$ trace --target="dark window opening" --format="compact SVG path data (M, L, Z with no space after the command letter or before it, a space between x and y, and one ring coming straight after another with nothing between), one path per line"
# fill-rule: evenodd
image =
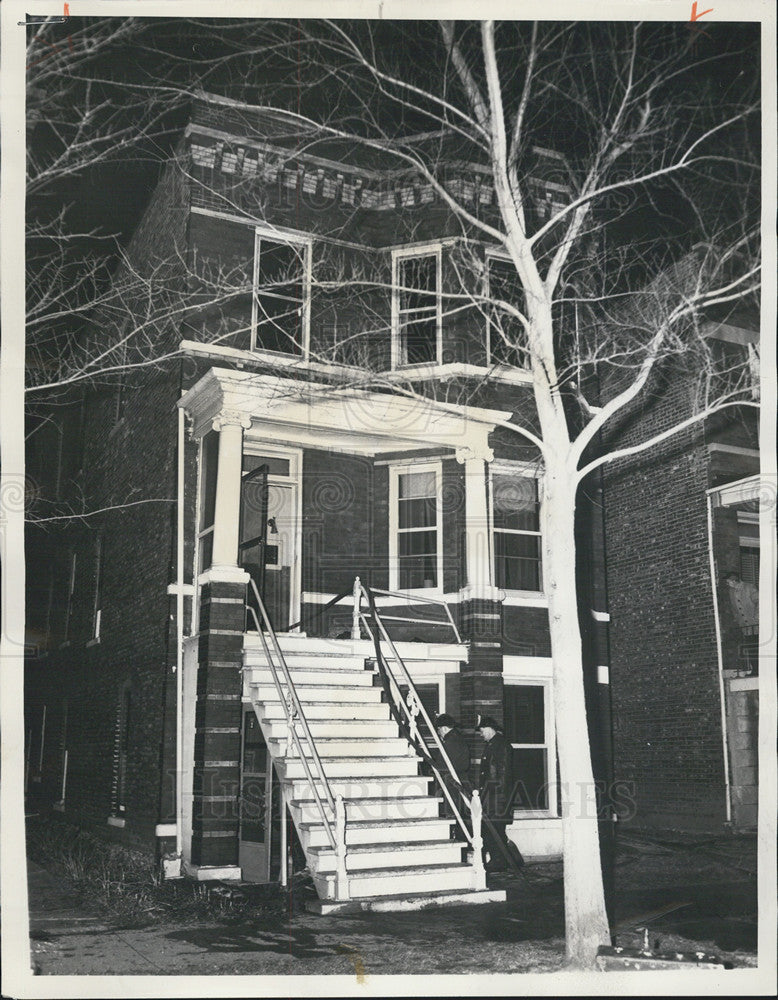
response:
M398 303L399 363L403 365L434 363L438 361L438 300L439 294L438 257L435 253L423 255L400 258L397 266Z

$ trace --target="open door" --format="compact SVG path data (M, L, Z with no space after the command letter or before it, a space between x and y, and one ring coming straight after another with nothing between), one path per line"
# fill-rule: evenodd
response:
M269 501L268 464L262 464L255 468L242 474L241 485L239 559L240 565L250 576L264 600L265 582L265 569L267 558L268 505ZM248 588L248 602L258 614L252 588Z

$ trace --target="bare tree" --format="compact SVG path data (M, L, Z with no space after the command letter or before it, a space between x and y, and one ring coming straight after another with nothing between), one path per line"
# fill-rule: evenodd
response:
M298 136L289 158L335 140L357 145L406 169L454 219L456 286L445 290L445 323L459 317L481 330L488 323L501 362L530 372L532 405L504 425L542 456L544 573L554 669L555 715L562 786L567 954L573 964L591 966L598 946L609 941L598 846L597 807L588 741L576 585L575 516L579 486L593 470L647 449L720 411L755 406L746 363L718 364L704 330L709 311L753 300L759 286L759 233L757 220L758 108L753 40L743 31L742 48L718 35L707 48L684 25L456 23L398 25L302 21L224 24L219 67L225 89L239 80L255 108L282 112ZM120 275L90 300L114 318L115 335L101 355L89 338L68 355L68 367L36 383L41 392L134 365L142 368L174 354L178 346L157 334L184 323L218 344L245 344L247 297L262 300L244 268L173 253L142 273L126 254ZM342 379L353 388L381 386L412 396L425 392L412 378L391 373L375 344L388 333L390 276L368 258L356 265L337 261L313 271L317 295L361 295L361 326L313 345L313 358L351 362ZM650 437L622 446L618 442L619 423L646 399L669 369L693 374L688 410L677 422ZM40 276L30 320L45 329L48 309L61 310L67 294L60 267ZM539 191L531 157L540 146L556 166ZM497 247L506 266L498 282L485 279L485 249ZM288 338L283 310L251 319ZM288 96L273 80L296 80L303 65L307 90ZM723 94L711 87L711 71L723 66L730 81ZM471 387L435 389L456 406ZM200 185L202 174L181 162L172 166ZM288 275L278 274L276 292L288 285ZM276 76L267 79L269 51Z
M412 168L459 220L472 265L483 258L477 244L499 246L511 264L520 296L495 299L471 280L476 267L463 262L461 288L446 297L449 314L468 307L493 316L500 338L531 371L535 417L516 415L508 426L542 454L544 567L554 668L555 713L562 787L567 953L573 963L591 966L598 946L609 940L600 869L594 781L588 744L575 574L574 522L579 485L596 468L645 450L724 409L756 406L745 363L715 368L703 327L708 310L753 299L759 284L759 236L756 197L758 110L754 75L740 71L756 50L732 45L696 51L697 40L684 26L440 23L437 40L430 30L389 33L385 25L297 24L292 29L300 54L320 71L327 67L348 96L328 117L319 134L359 143ZM670 364L697 373L689 409L675 424L631 445L595 452L599 439L650 392ZM553 147L563 145L557 188L569 192L538 209L526 160L533 143ZM457 158L487 166L495 203L478 199L451 167ZM685 232L645 234L646 212L658 217L682 213ZM723 96L711 88L710 68L733 74ZM431 133L425 141L402 141L410 123ZM395 391L417 392L412 383L393 382Z

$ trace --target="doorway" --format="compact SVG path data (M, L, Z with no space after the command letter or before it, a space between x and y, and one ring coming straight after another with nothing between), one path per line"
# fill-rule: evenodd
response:
M297 456L271 452L259 454L244 453L241 496L240 563L250 575L261 595L274 630L282 633L299 616L298 551L299 515L298 511Z

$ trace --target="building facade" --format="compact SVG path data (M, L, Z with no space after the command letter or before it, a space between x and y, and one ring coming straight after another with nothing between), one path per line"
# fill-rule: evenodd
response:
M178 858L193 877L269 878L284 811L268 805L283 795L310 863L323 864L306 807L285 757L260 635L246 609L255 584L282 647L322 697L340 661L364 672L375 646L358 615L363 600L354 579L370 587L427 715L444 711L459 719L471 745L475 777L482 747L474 729L479 712L499 718L511 745L516 782L509 835L528 857L560 854L552 675L540 532L542 470L537 451L504 426L513 414L533 414L532 379L515 339L488 308L489 297L510 295L510 272L497 248L463 237L460 223L424 179L315 134L300 138L283 119L210 96L196 101L181 151L160 182L128 249L126 315L95 321L90 332L128 343L121 371L63 405L33 437L27 470L41 492L73 516L30 524L26 780L28 795L75 822ZM739 794L748 824L749 751L724 737L754 713L742 659L732 660L727 642L742 642L718 577L711 602L710 556L730 563L742 537L754 539L750 487L727 487L728 475L744 481L754 468L715 465L725 455L751 462L751 445L729 445L702 432L641 473L631 465L603 478L601 503L581 507L581 605L588 660L590 723L599 775L634 780L636 808L622 817L637 823L685 823L686 772L709 807L709 824L719 825ZM669 615L685 614L706 632L687 637L696 658L682 667L696 688L683 716L673 673L691 655L671 648L684 631L668 620L662 662L655 655L665 596ZM353 749L329 750L366 781L398 768L395 721L362 704L345 721L386 723L388 762L359 770ZM487 169L457 161L447 180L466 202L487 211L494 196ZM699 523L692 557L671 543L664 506L643 505L635 477L675 506L678 533L685 534L690 495ZM552 151L537 149L535 159L538 214L565 197ZM671 747L646 753L642 731L665 698L677 717ZM127 335L151 301L156 305L151 356ZM651 516L664 523L662 546L635 572ZM611 763L608 667L614 683L615 739ZM753 559L745 555L740 580L753 578ZM325 731L328 709L310 709Z

